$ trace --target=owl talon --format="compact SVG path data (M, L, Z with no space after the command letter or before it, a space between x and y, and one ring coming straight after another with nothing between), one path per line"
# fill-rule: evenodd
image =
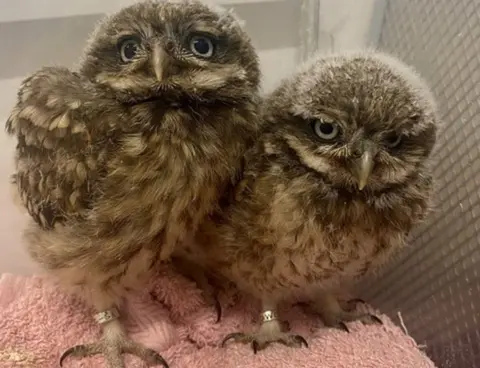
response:
M215 308L217 316L216 323L219 323L221 319L222 315L222 308L220 303L218 299L219 298L215 298Z
M59 364L62 368L65 360L70 357L79 358L84 358L100 354L104 354L104 355L109 367L124 368L123 359L121 355L125 353L131 354L136 356L143 360L148 364L158 366L156 365L161 365L165 368L169 368L168 364L161 355L152 349L147 348L130 340L112 342L109 344L106 339L95 343L81 345L77 345L66 350L60 358Z
M257 355L257 353L259 349L259 345L257 341L255 340L253 340L251 344L252 349L255 355L256 353Z
M378 317L374 315L367 313L350 313L344 312L340 315L335 317L329 316L326 320L324 317L324 322L325 326L330 327L337 328L349 333L350 331L348 327L346 322L350 322L359 321L365 325L370 325L374 324L383 325L382 320Z
M307 348L309 347L308 343L304 337L300 335L295 335L291 337L301 346L303 345Z
M337 328L341 329L348 333L350 333L350 331L346 323L342 322L339 322L337 326Z
M222 341L221 345L223 348L228 341L233 339L235 342L239 342L243 339L244 339L246 335L244 333L238 332L234 332L236 333L231 333L226 336Z
M101 353L101 347L99 343L94 343L90 344L82 345L77 345L72 347L68 349L61 355L59 363L60 367L63 367L63 363L66 358L71 357L76 357L81 358L96 355Z
M372 314L370 314L370 319L371 317L372 321L380 325L383 325L383 321L377 316Z
M327 294L321 296L319 299L309 304L303 305L306 309L321 317L325 326L340 329L346 332L350 332L350 331L347 325L348 322L360 321L365 325L377 324L382 325L383 323L380 318L372 314L359 311L354 307L351 309L343 309L338 300L333 295ZM347 300L347 304L366 303L362 299L356 299Z
M282 324L277 319L262 323L262 324L258 330L252 333L247 333L237 332L227 335L222 342L222 348L226 342L233 339L236 342L249 343L254 353L254 354L270 345L272 343L276 342L291 347L300 347L304 346L308 348L309 346L305 338L300 335L295 335L288 333L282 331Z

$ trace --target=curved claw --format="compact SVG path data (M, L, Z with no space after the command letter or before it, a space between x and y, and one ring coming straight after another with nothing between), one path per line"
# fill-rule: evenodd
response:
M66 358L70 355L72 354L76 347L72 347L68 349L61 355L59 363L60 367L63 367L63 363Z
M221 319L222 315L222 310L220 302L219 303L218 299L215 299L215 307L217 315L217 318L216 323L219 323Z
M304 345L307 349L309 346L306 340L303 336L299 335L296 335L295 334L294 339L301 345L299 346Z
M162 356L159 354L155 352L154 358L155 360L155 364L157 365L161 364L164 368L169 368L169 366Z
M123 349L123 353L127 353L141 357L147 362L156 366L161 364L165 368L169 368L169 366L162 356L159 353L152 349L147 348L143 349L137 349L140 348L136 345L132 345Z
M60 367L63 367L63 363L66 358L70 356L84 356L88 354L88 353L92 354L96 354L100 353L100 349L95 347L94 345L77 345L68 349L64 352L60 358L59 365L60 363Z
M222 341L221 346L224 347L226 343L227 342L232 339L237 340L238 338L242 338L245 337L245 334L240 332L234 332L236 333L231 333L226 336Z
M370 315L370 317L373 321L373 322L377 323L381 325L383 325L383 321L378 317L375 315Z
M338 326L342 328L340 329L342 329L348 333L350 333L349 329L345 322L342 322L342 321L338 323Z
M258 354L257 353L259 349L259 345L257 341L255 340L253 340L251 344L251 346L253 350L254 354Z
M92 343L94 344L82 345L77 345L68 349L64 352L60 358L60 367L63 367L63 363L66 358L70 356L83 357L94 355L102 353L102 345L99 343ZM139 350L137 346L133 345L123 347L122 352L124 353L128 353L142 357L143 355L144 359L148 354L148 361L156 365L161 365L165 368L169 368L169 366L162 356L158 353L152 349Z

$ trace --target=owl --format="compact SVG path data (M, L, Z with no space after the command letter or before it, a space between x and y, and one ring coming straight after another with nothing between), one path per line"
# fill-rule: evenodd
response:
M69 356L81 358L101 353L110 368L124 368L123 353L133 354L150 364L168 365L158 353L129 339L121 324L121 302L128 293L145 285L158 263L169 259L171 253L216 205L220 196L235 178L246 146L253 140L258 129L258 94L260 73L256 52L239 22L231 12L195 1L173 2L151 1L134 4L104 19L95 30L76 71L60 67L45 67L24 80L18 93L18 100L6 124L6 130L17 142L13 183L32 220L25 233L28 251L32 258L68 290L81 297L94 311L94 318L102 327L104 335L96 342L70 348L61 357L61 363Z
M404 246L408 232L427 215L432 191L432 179L427 162L435 143L438 120L434 98L426 84L411 68L389 55L372 51L363 51L315 57L291 77L286 79L263 103L262 118L265 122L257 140L246 153L242 180L237 184L235 198L211 216L201 225L194 241L179 256L196 263L208 272L218 273L261 302L262 307L261 322L256 330L231 333L224 339L251 343L255 352L276 341L290 346L308 345L305 338L287 331L279 320L277 307L280 302L305 298L328 326L348 328L346 322L359 320L365 323L382 323L377 317L343 306L334 295L335 288L344 280L362 276L387 260L390 255Z

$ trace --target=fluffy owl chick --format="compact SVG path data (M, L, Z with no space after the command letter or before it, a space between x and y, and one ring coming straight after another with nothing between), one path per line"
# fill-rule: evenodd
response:
M55 276L70 290L75 292L94 308L96 321L103 325L103 336L98 342L69 349L62 357L104 354L109 367L124 367L122 353L134 354L152 364L166 364L162 357L153 351L128 339L119 320L119 309L122 298L131 290L143 285L158 262L167 259L172 251L212 208L237 171L245 146L252 138L257 128L257 93L259 81L258 59L249 39L230 12L204 5L198 1L187 1L179 4L161 1L139 3L108 17L99 25L87 47L77 72L58 67L43 68L25 80L20 89L17 103L6 125L7 131L17 138L15 183L23 203L34 220L26 232L29 254L45 269Z
M304 297L313 300L312 305L321 314L327 326L338 326L353 320L368 322L378 321L376 317L343 309L330 291L345 277L358 277L385 261L390 254L404 245L408 233L428 212L432 179L426 163L436 140L437 121L435 104L427 86L410 68L388 55L371 52L359 52L314 59L295 75L285 81L265 101L265 127L255 145L247 154L242 180L238 186L237 200L232 202L202 225L190 252L205 269L220 273L260 300L263 306L262 322L257 331L249 333L235 333L227 336L238 341L251 342L255 351L275 341L295 346L306 342L302 337L283 331L276 314L277 303L285 299Z

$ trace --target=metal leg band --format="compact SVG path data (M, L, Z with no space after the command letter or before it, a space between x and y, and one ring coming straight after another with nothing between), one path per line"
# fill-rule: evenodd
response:
M277 320L277 316L275 312L273 311L267 310L269 311L265 311L261 314L262 318L262 322L268 322L272 321Z
M94 318L98 324L104 324L116 319L120 318L120 314L117 308L110 308L110 309L100 312L94 315Z

